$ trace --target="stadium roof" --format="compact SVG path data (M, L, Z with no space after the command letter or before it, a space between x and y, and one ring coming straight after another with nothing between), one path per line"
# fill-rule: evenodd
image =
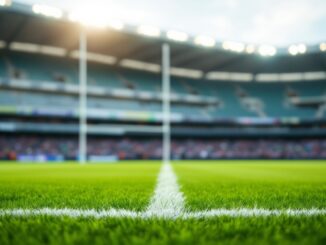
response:
M194 74L218 72L226 72L256 74L261 73L286 73L320 71L326 71L326 52L321 52L326 50L325 44L306 47L292 46L292 53L297 55L290 55L288 48L279 48L275 56L270 46L253 47L238 43L219 43L203 37L190 37L183 42L172 40L171 35L182 40L182 33L170 33L170 38L167 32L157 34L157 30L149 27L124 26L122 30L118 23L112 23L111 28L88 28L88 48L89 52L108 56L113 58L115 65L135 66L140 65L147 66L148 70L157 70L156 65L161 65L161 44L168 41L171 48L171 65L174 67L193 70ZM80 24L70 21L64 13L62 18L53 18L44 15L44 9L36 9L31 6L17 3L13 3L9 6L0 8L0 39L5 48L10 48L12 43L29 43L62 48L68 51L67 54L78 49L79 41ZM154 65L138 64L132 61L138 61Z

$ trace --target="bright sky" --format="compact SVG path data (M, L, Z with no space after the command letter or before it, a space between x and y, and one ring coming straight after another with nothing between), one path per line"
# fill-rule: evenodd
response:
M113 19L118 19L130 24L140 24L153 25L165 30L171 29L183 31L192 34L203 34L212 36L219 40L240 41L257 44L264 43L282 46L299 42L304 42L310 44L318 43L322 41L326 41L326 0L90 0L86 1L82 0L20 0L21 2L36 3L42 3L60 7L69 10L97 4L101 10L106 10L108 15L112 16ZM92 11L96 14L96 10Z

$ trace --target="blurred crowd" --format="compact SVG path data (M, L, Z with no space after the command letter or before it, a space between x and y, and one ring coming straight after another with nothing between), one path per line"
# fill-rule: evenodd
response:
M281 140L271 139L261 140L257 139L247 140L241 140L221 139L217 140L201 139L179 139L172 140L171 151L172 159L273 159L303 159L326 158L326 140L310 139L305 139ZM0 136L0 159L15 160L23 156L60 156L64 159L69 160L74 160L78 155L78 139L73 137L55 137L33 136ZM108 139L98 138L90 138L88 141L88 156L114 156L118 159L160 159L162 155L162 143L160 139L145 139L113 138Z

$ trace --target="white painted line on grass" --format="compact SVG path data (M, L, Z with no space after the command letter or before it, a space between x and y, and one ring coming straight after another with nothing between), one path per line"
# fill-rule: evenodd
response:
M284 209L285 210L280 209L274 210L264 209L252 208L254 209L244 208L238 209L214 209L205 211L191 212L187 212L182 215L182 218L186 219L193 218L198 218L221 217L259 217L282 216L311 216L326 215L326 209Z
M143 215L150 217L156 216L161 217L171 218L180 216L184 210L184 197L182 192L180 191L176 176L172 168L171 164L163 164L158 177L157 184L154 194L147 209Z
M76 218L80 217L99 218L104 218L108 217L113 218L121 218L125 217L132 218L140 217L140 213L138 212L128 210L120 209L97 210L91 209L84 210L82 209L72 209L66 208L62 209L50 208L42 208L40 209L14 209L0 210L0 216L12 216L21 217L42 216L46 216L69 217Z
M228 217L232 218L243 217L276 217L280 216L291 217L299 217L322 216L326 215L326 209L293 209L279 210L257 209L218 209L194 212L181 212L173 215L162 215L162 212L154 212L149 213L148 211L142 212L121 209L95 210L69 209L67 208L63 209L43 208L41 209L6 209L0 210L0 217L8 216L11 217L26 217L47 216L60 217L83 218L81 217L98 219L103 218L136 218L145 219L152 218L175 219L196 219L220 217Z
M224 209L215 209L202 211L186 212L184 205L185 199L178 184L176 175L173 171L171 164L163 164L160 171L155 191L149 205L146 210L140 212L129 210L112 208L107 210L101 210L89 209L85 210L81 209L72 209L68 208L58 209L52 208L30 209L0 209L0 217L8 216L21 217L47 216L62 217L70 217L74 218L83 217L94 218L98 219L103 218L137 218L146 219L151 218L174 219L196 219L220 217L269 217L284 216L288 217L313 216L322 216L326 215L326 209L318 209L314 208L308 209L274 209L274 210L254 208Z

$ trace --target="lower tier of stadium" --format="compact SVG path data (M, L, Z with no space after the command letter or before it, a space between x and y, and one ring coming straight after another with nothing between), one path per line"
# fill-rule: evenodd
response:
M326 158L326 140L322 139L227 139L172 139L171 155L172 159L258 159L319 159ZM76 160L78 155L78 138L65 136L41 136L37 135L13 136L2 135L0 138L0 160L41 161L51 161ZM119 138L99 138L93 137L88 140L88 156L89 160L98 161L106 161L152 159L162 159L162 141L158 138L153 139L117 137Z

